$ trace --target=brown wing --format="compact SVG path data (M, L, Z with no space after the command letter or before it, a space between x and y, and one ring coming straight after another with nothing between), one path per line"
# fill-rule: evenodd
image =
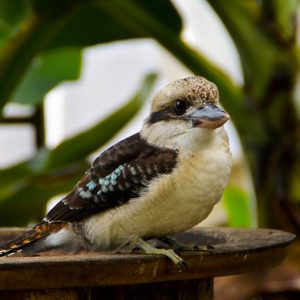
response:
M139 134L135 134L111 147L97 157L83 179L77 185L74 190L59 202L48 214L44 220L50 222L69 222L78 221L85 217L104 210L115 207L124 203L130 199L138 197L142 189L146 188L152 179L163 174L170 173L176 165L177 159L177 152L167 149L161 149L149 144L141 138Z

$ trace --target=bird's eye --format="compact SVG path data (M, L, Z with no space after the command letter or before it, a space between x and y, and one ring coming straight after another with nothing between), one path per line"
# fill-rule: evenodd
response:
M185 113L185 112L188 107L188 105L186 101L178 99L178 100L175 101L175 110L177 114L181 114Z

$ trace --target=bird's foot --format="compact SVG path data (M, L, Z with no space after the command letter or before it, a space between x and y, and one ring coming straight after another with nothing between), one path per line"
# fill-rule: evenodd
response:
M176 251L191 251L208 252L212 252L214 248L213 246L209 245L202 245L188 244L180 242L172 238L168 237L163 237L165 238L161 238L161 241L168 245L173 249Z
M134 253L135 252L141 252L147 254L159 255L163 255L167 257L171 260L172 260L174 264L178 267L179 271L182 272L187 269L187 265L183 259L172 249L169 249L157 248L152 245L144 240L140 238L136 238L131 244Z

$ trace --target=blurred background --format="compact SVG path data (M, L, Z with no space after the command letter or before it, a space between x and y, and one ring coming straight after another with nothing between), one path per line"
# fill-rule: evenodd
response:
M231 122L227 124L234 161L232 176L223 198L210 216L201 226L270 227L300 234L300 142L299 15L299 0L172 0L151 1L147 0L0 0L0 226L27 226L40 220L48 209L76 184L93 158L107 146L140 130L141 125L146 116L152 96L168 82L195 74L203 76L217 84L220 91L222 105L231 116ZM297 241L291 249L290 257L279 268L262 273L216 279L215 299L291 299L300 295L300 248Z

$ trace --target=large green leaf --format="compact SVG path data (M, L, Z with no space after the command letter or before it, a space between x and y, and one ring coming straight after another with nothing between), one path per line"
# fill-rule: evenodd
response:
M0 226L26 226L30 222L35 222L40 220L44 215L47 202L52 197L70 191L84 173L88 166L88 162L83 161L78 162L78 163L67 166L60 170L56 170L47 174L30 178L29 176L23 181L23 185L11 195L7 195L7 197L0 199Z
M29 7L27 2L23 0L0 0L0 24L5 23L7 27L8 28L12 31L16 28L21 21L29 14Z
M6 103L12 99L12 95L17 87L24 80L24 74L35 57L47 49L52 48L71 46L81 47L98 43L112 41L118 39L124 39L149 36L148 32L141 30L137 27L135 31L130 31L119 24L111 20L110 16L93 3L103 3L107 1L88 0L90 1L78 0L30 0L34 12L29 15L20 26L20 30L7 43L0 53L0 112ZM172 24L170 31L179 34L181 28L181 19L169 0L150 2L146 0L137 0L127 1L123 0L124 4L136 2L150 15L160 21L166 26Z
M77 79L80 73L81 59L81 48L61 48L45 52L33 60L30 67L25 74L24 78L13 95L12 101L25 104L38 105L43 99L44 95L61 81Z
M83 5L78 9L74 11L61 31L57 35L49 45L49 47L74 46L85 46L117 40L142 37L147 37L151 36L148 31L143 30L142 26L137 26L134 30L130 30L114 20L111 16L103 7L109 6L113 10L119 7L110 1L100 1L102 0L89 3ZM181 20L177 12L171 2L167 0L158 1L140 0L121 0L122 5L129 7L133 4L138 6L152 18L163 25L164 27L168 27L170 31L177 35L180 33L182 26ZM130 19L130 15L126 15L124 10L124 18Z
M0 0L0 48L4 45L10 37L18 31L18 26L23 19L29 15L29 8L25 0Z
M32 60L42 51L52 38L60 29L64 22L64 19L58 19L55 23L51 20L43 19L36 16L32 16L25 20L17 34L10 39L0 51L0 112L1 112L5 104L11 100L12 95L15 91L17 86L21 81Z

